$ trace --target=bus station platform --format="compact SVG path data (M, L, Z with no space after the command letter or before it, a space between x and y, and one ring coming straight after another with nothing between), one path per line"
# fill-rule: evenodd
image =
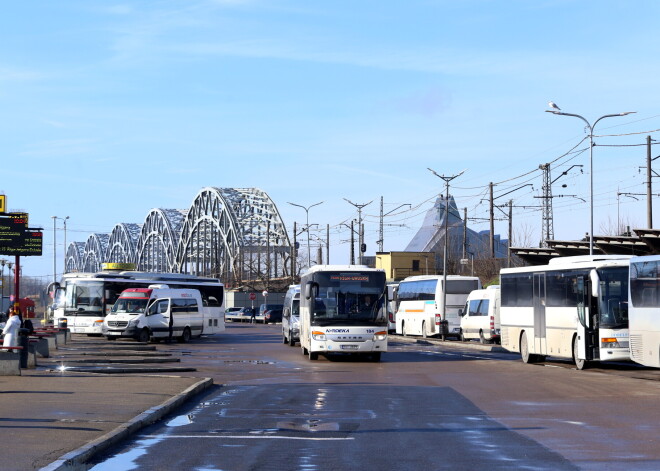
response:
M118 442L137 430L162 418L191 397L212 385L212 379L161 375L113 375L35 370L23 370L22 376L0 376L0 427L3 439L2 450L0 454L0 469L26 470L41 469L50 471L59 470L84 469L80 466L89 456Z

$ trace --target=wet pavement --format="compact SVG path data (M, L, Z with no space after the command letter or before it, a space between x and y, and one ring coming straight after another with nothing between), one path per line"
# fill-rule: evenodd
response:
M141 354L154 353L156 349L146 345L117 344L95 359L88 354L108 346L106 339L91 339L74 335L70 342L51 354L50 359L38 358L38 369L22 370L22 376L0 376L0 429L2 433L2 451L0 455L0 470L58 469L62 462L56 462L59 458L75 450L83 452L93 451L101 444L127 436L127 432L136 430L170 412L190 397L212 385L212 380L196 377L184 377L160 371L162 363L154 364L141 362ZM108 352L131 352L130 364L108 364ZM114 375L79 372L86 367L89 371L114 369ZM172 353L165 353L160 359L172 358ZM80 363L82 359L94 361ZM74 460L76 454L67 457Z

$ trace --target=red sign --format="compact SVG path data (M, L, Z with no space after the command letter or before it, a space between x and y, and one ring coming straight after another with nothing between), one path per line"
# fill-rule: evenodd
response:
M255 300L256 298L256 294L254 293L250 293L249 298L251 300Z

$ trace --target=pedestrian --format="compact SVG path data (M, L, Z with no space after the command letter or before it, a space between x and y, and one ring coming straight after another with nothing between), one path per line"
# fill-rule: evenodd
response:
M18 346L18 331L20 327L20 319L17 312L12 310L9 318L3 329L3 334L4 338L3 343L3 347L14 347Z
M250 323L256 323L256 312L254 308L251 308L251 316Z
M172 343L173 341L173 314L171 311L169 314L169 321L168 328L169 330L168 343Z

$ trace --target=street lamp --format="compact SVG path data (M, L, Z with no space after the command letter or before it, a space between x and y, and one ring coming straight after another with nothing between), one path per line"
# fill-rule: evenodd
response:
M358 211L358 238L359 242L358 243L359 247L358 254L358 264L362 266L362 249L364 242L364 234L362 228L362 209L373 202L373 200L367 203L363 204L358 204L354 203L346 198L342 198L350 204L356 207Z
M443 267L443 303L442 326L442 332L441 337L443 341L446 340L447 328L447 311L446 307L447 297L447 269L448 247L448 241L449 237L448 230L448 221L450 208L449 207L449 185L452 180L462 175L466 171L464 170L457 174L451 176L441 175L429 168L427 168L431 173L445 181L446 187L445 214L444 213L445 223Z
M64 258L63 273L66 273L66 268L67 248L67 220L71 217L67 216L63 218L64 238Z
M311 266L311 254L310 250L309 219L309 211L312 207L317 206L323 203L323 201L311 205L306 207L302 205L294 203L288 202L288 204L299 207L304 209L306 213L306 220L307 238L308 266Z
M585 122L589 130L590 148L590 216L589 247L589 254L593 256L593 235L594 213L593 188L593 131L596 125L600 120L611 117L625 116L637 112L626 112L615 114L610 114L604 115L595 120L592 126L583 116L576 114L561 112L559 107L551 101L548 105L554 109L545 111L557 115L570 116L578 118Z

